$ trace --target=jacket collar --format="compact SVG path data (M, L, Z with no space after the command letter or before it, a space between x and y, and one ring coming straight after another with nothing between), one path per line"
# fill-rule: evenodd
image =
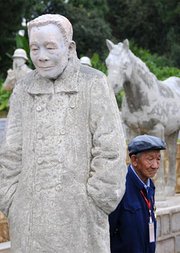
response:
M139 190L143 190L145 187L144 188L144 183L140 180L139 179L136 174L135 174L131 168L131 165L129 165L128 168L128 173L131 179ZM150 181L150 187L154 189L155 189L155 187L151 179L149 179Z
M37 71L38 70L34 70L33 73L32 81L29 86L28 89L28 93L36 95L37 94L50 94L63 92L66 93L76 93L79 91L78 82L77 80L80 67L79 59L78 59L76 55L72 56L74 57L71 57L65 70L64 71L54 82L48 79L41 77Z

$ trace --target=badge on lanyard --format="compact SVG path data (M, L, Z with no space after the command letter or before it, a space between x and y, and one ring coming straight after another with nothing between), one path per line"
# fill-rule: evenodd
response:
M149 241L150 243L155 242L155 237L154 226L154 222L152 220L151 208L151 204L150 200L147 199L143 191L141 191L141 193L144 199L149 211Z
M149 225L149 241L150 243L155 242L154 226L154 222L152 221L151 212L149 209L150 214Z

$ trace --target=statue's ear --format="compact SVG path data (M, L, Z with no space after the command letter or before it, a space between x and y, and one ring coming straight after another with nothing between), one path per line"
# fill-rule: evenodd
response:
M129 43L128 39L125 39L123 42L123 46L125 49L129 49Z
M109 50L110 52L114 46L114 43L111 41L107 39L106 40L106 44Z
M72 40L69 44L69 49L72 50L76 50L76 43L73 41Z
M76 43L73 41L72 40L69 44L69 59L70 57L76 50Z

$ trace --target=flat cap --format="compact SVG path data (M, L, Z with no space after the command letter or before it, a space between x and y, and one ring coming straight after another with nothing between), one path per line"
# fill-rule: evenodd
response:
M166 144L163 140L158 137L149 135L140 135L131 140L131 141L128 145L129 156L133 155L131 154L136 154L142 152L150 150L162 150L166 149Z

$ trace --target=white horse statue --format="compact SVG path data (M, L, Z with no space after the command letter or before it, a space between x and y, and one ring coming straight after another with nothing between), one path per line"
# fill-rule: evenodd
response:
M123 97L122 110L122 120L129 128L131 132L131 137L141 134L151 134L159 137L165 140L167 144L168 163L169 163L168 173L166 183L166 192L169 196L175 193L176 177L176 151L178 134L180 129L180 78L176 77L171 77L163 81L157 80L156 76L152 73L150 71L144 62L134 55L129 48L129 44L128 40L125 40L121 43L115 44L109 40L105 41L110 52L106 60L106 64L108 69L108 81L112 86L116 94L124 87L125 96ZM160 175L164 177L164 174Z

